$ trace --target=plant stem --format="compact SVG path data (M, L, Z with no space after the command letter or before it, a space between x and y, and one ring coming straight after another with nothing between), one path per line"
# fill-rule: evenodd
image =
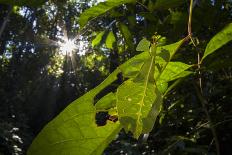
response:
M197 50L197 60L198 72L199 88L195 85L194 84L196 91L197 95L199 99L203 109L209 122L209 124L213 137L214 137L216 149L217 155L220 155L220 148L219 141L217 135L216 130L212 123L212 120L206 106L207 102L205 98L203 96L202 82L201 71L200 72L201 66L201 59L199 50ZM193 0L190 0L189 14L188 27L188 36L190 37L191 41L196 49L197 49L197 47L193 39L192 38L192 20L193 4Z
M206 104L208 104L206 100L203 96L202 93L196 85L194 85L195 89L196 89L196 93L199 100L206 115L207 119L208 119L210 128L215 141L216 151L217 151L217 155L220 155L220 147L218 138L215 127L214 126L212 122L211 116L210 115L207 109Z

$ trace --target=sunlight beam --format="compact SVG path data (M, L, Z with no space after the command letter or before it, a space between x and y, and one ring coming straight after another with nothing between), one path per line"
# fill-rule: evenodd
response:
M75 40L73 40L65 39L64 42L60 42L59 44L60 46L60 50L62 55L66 55L71 56L72 54L72 50L73 52L76 48L77 50L77 47L75 43Z

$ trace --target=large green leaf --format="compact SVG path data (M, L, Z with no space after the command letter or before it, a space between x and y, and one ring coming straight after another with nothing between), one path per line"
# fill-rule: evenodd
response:
M89 20L97 17L100 15L101 15L105 13L113 8L126 3L132 3L136 1L137 0L108 0L104 2L102 2L100 3L95 6L92 7L84 11L81 15L79 21L80 27L81 29L86 25Z
M121 128L119 123L108 122L105 126L97 126L95 123L95 117L96 111L91 101L87 98L83 97L77 101L75 101L71 107L66 108L66 110L54 120L47 125L33 142L29 150L28 151L28 155L45 155L43 154L52 155L64 155L68 154L73 155L90 155L90 154L94 155L101 154L105 148L115 137Z
M110 76L97 87L92 90L81 97L72 103L54 119L46 125L36 138L35 138L28 151L28 155L45 155L43 154L52 155L64 155L68 154L73 155L94 155L101 154L107 145L115 138L116 134L120 131L121 127L119 123L107 122L106 126L98 126L95 122L96 109L93 104L94 97L103 89L111 83L117 79L117 75L119 72L119 70L115 70Z
M46 0L0 0L0 4L5 4L15 6L13 5L22 6L32 6L34 7L39 6L46 2Z
M151 55L149 59L145 62L144 63L141 69L139 74L133 79L129 80L125 82L117 89L117 93L116 94L117 100L116 104L118 112L119 118L120 123L121 123L126 131L131 131L136 139L139 137L141 133L144 133L144 131L148 132L148 129L151 123L149 123L149 126L144 121L148 116L153 106L153 104L157 98L157 94L156 90L157 90L154 83L154 73L155 65L154 67L155 54ZM155 50L157 48L155 47L151 47ZM130 90L132 91L127 91Z
M207 46L204 53L202 60L208 56L227 43L232 40L232 23L231 23L228 25L221 31L214 36L207 45Z
M147 133L151 131L153 124L154 126L155 119L151 120L148 118L150 114L154 117L158 115L158 113L160 110L160 101L161 95L158 90L159 89L156 89L154 84L150 83L135 82L131 80L129 80L119 87L117 93L117 103L116 103L120 122L126 131L131 131L134 135L135 139L139 137L141 133ZM153 109L154 104L156 108L158 109ZM160 100L157 103L156 100Z

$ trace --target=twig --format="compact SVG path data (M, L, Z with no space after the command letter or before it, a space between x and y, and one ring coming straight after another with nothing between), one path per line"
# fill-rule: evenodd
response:
M209 122L210 128L212 132L213 138L214 136L215 143L217 154L218 155L220 155L220 148L218 139L217 135L216 130L212 123L212 120L206 106L207 102L204 98L202 94L203 94L202 84L201 71L200 72L201 66L201 59L199 50L196 51L198 51L197 56L198 75L199 85L200 91L196 85L194 85L195 89L196 89L197 95L202 105L202 107L204 111ZM193 39L192 38L192 20L193 4L193 0L190 0L189 14L188 29L188 36L190 37L191 41L196 49L197 49L197 47Z
M150 12L149 8L140 2L137 1L136 3L137 3L147 10L148 11Z
M212 122L212 120L206 106L207 102L205 98L203 97L202 93L196 85L194 83L194 85L196 92L198 98L201 104L204 111L209 122L209 126L210 128L215 141L216 151L217 151L217 155L220 155L220 148L219 141L217 135L216 130Z
M192 36L192 19L193 5L193 3L194 5L193 0L190 0L189 16L188 25L188 36L189 36L191 41L193 44L195 48L197 48L196 44L193 39ZM202 79L200 75L201 75L200 68L201 68L200 64L201 64L200 56L200 52L198 50L197 58L198 56L197 60L198 64L197 62L198 69L199 81L199 86L202 93Z

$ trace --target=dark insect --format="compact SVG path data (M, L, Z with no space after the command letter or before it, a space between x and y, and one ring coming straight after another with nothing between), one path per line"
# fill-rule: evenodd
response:
M111 115L113 116L109 115L108 120L113 121L111 122L116 122L118 119L119 118L115 115Z

